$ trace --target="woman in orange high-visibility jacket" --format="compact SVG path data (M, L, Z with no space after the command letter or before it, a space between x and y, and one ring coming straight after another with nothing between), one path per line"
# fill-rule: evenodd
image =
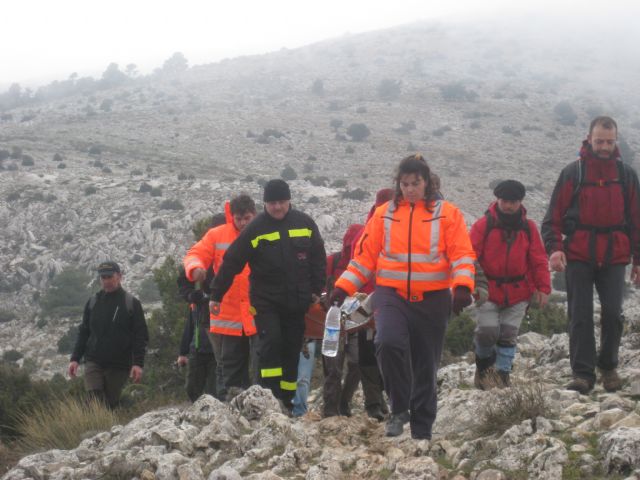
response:
M210 313L210 334L219 336L221 345L222 359L217 359L222 365L223 386L226 393L233 393L231 387L246 388L252 383L249 377L249 369L251 354L254 349L253 338L257 332L249 298L249 267L247 266L235 279L221 306L219 314ZM194 245L189 249L183 261L187 278L191 281L203 281L207 270L212 264L214 272L218 272L228 247L238 236L243 229L256 215L255 201L243 193L225 204L226 223L211 229Z
M437 407L436 374L442 351L446 326L452 310L457 314L472 301L471 293L474 287L474 252L461 212L452 203L436 199L436 192L430 180L430 168L420 154L403 159L400 163L395 180L396 187L394 198L376 209L356 247L356 254L346 270L336 282L329 302L341 304L347 295L352 295L361 288L375 275L376 284L373 299L376 326L375 349L385 387L391 401L392 411L386 426L386 436L400 436L406 422L410 422L412 438L430 440Z

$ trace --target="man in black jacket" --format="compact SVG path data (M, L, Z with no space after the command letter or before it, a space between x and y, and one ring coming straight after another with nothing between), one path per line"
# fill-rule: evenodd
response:
M148 341L148 332L143 310L140 301L124 290L121 285L122 274L118 264L111 261L100 263L98 270L102 290L92 296L85 306L82 323L79 328L78 336L68 369L71 378L77 375L80 360L84 357L85 361L84 381L86 390L98 398L103 399L110 408L114 408L118 405L121 392L128 377L135 383L139 383L143 375L144 358Z
M296 390L297 368L305 327L304 316L311 303L319 298L325 283L326 255L323 241L316 224L308 215L291 208L289 186L283 179L267 181L264 192L265 211L257 216L240 234L227 250L222 266L216 274L212 290L210 307L213 313L219 310L222 299L229 288L236 274L240 273L248 261L250 268L250 300L255 313L255 320L259 338L259 383L273 392L290 412Z

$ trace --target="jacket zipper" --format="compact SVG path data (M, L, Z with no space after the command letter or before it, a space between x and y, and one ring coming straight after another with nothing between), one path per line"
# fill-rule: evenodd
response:
M410 206L409 229L408 230L408 265L407 288L407 300L410 301L411 297L411 254L412 254L411 250L412 242L411 243L412 235L412 218L415 204L411 203Z

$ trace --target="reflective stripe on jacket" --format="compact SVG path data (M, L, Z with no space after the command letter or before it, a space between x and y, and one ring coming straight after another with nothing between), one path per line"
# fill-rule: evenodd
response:
M249 298L249 279L250 269L246 265L241 273L236 276L227 294L221 304L220 313L216 316L210 314L210 332L215 333L237 336L245 335L250 336L257 333ZM225 210L227 214L227 223L209 230L202 239L190 248L184 259L185 272L189 280L193 280L192 274L195 268L207 269L213 262L213 271L218 272L229 245L238 237L239 233L234 224L227 203Z
M408 301L421 301L424 292L465 286L473 291L475 269L473 263L476 257L461 212L452 204L443 200L434 201L430 212L423 201L413 205L401 199L397 206L392 202L388 202L379 207L366 225L365 230L356 247L355 255L346 270L336 282L336 286L341 288L351 295L362 288L375 273L376 285L392 287Z

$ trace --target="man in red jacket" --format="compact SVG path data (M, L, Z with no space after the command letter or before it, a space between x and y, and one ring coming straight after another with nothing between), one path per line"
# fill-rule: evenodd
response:
M497 185L494 192L498 200L491 204L485 215L474 223L469 234L481 268L476 268L476 320L477 326L474 337L476 360L475 386L480 389L486 389L494 385L510 386L509 378L516 349L517 336L521 322L532 298L541 306L545 305L551 289L547 259L540 235L534 222L526 218L526 211L522 204L525 193L525 185L515 180L506 180ZM494 365L497 375L493 375Z
M640 285L640 204L638 178L636 173L629 165L622 162L617 145L617 124L612 118L603 116L592 120L587 139L583 142L578 160L563 168L554 190L542 226L542 233L550 260L551 269L566 274L570 344L570 361L574 379L566 387L586 395L593 387L596 379L595 366L599 368L604 389L614 392L622 387L622 382L617 373L618 351L623 328L622 306L625 268L633 256L631 279L636 285ZM601 306L601 331L600 354L596 354L593 318L593 288L595 284Z

